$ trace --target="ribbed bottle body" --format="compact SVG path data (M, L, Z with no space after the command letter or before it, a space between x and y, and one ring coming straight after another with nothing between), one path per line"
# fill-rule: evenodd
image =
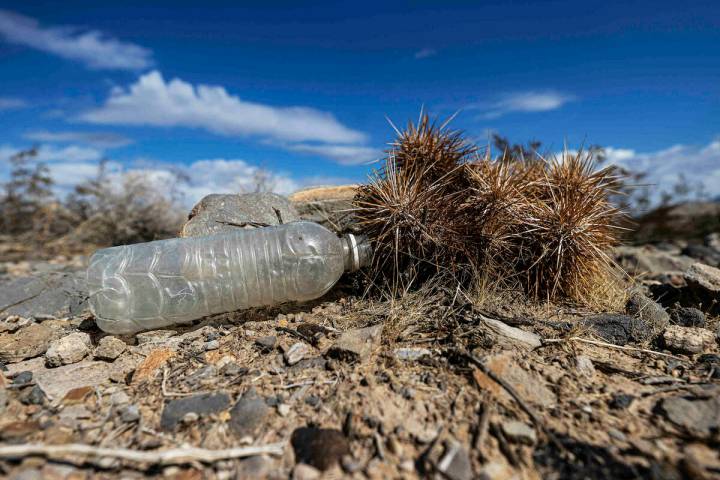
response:
M99 250L91 257L88 272L90 304L100 328L110 333L127 333L185 323L210 315L252 307L274 305L289 301L304 301L320 297L330 289L342 275L344 258L342 240L322 226L309 222L297 222L279 226L230 232L206 237L178 238Z

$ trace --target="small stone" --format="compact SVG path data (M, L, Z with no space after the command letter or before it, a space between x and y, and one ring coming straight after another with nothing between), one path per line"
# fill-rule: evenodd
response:
M688 398L681 396L676 396L663 399L658 402L658 409L669 420L676 425L697 438L709 438L720 429L720 396L716 395L706 399Z
M425 348L411 347L409 348L398 348L394 350L394 355L396 359L404 361L416 361L423 357L432 355L431 351Z
M473 477L472 465L467 451L459 444L455 442L450 442L443 457L438 464L437 469L450 480L471 480Z
M323 471L340 464L342 457L350 454L350 446L345 436L339 430L310 427L302 427L297 429L292 433L291 440L297 462L305 463Z
M509 440L528 445L535 445L537 438L535 430L523 422L519 421L505 421L501 423L502 431Z
M167 361L175 355L175 351L168 348L159 348L150 352L139 366L135 370L132 380L135 383L147 380L154 376L158 369L164 365Z
M485 365L496 375L508 382L517 392L523 398L532 403L540 405L546 408L552 408L557 402L556 396L548 387L541 376L528 373L524 368L520 366L511 353L506 352L489 356L484 360ZM511 400L509 394L494 381L478 369L474 369L473 374L478 386L496 396Z
M284 357L288 365L293 365L297 363L311 353L311 348L306 344L302 342L297 342L290 347L284 354Z
M46 362L49 367L56 367L76 363L83 359L89 352L92 344L90 337L87 333L81 332L75 332L52 342L45 355Z
M314 395L310 395L305 398L305 403L313 407L316 407L320 404L321 400L318 396Z
M219 349L220 345L219 341L217 340L212 340L205 343L205 349L206 351L210 351Z
M292 475L292 480L316 480L321 478L321 472L317 469L312 466L303 463L299 463L293 468Z
M126 349L127 345L121 340L113 336L107 336L100 339L100 340L94 352L94 357L98 359L112 361L119 357Z
M234 362L229 362L220 369L220 373L226 376L239 376L247 374L249 370L247 367L243 367L238 364Z
M94 388L90 386L85 386L72 389L65 394L62 400L62 405L70 405L83 403L89 396L95 392Z
M605 341L621 346L627 344L631 339L631 331L634 320L632 316L617 314L601 314L583 318L582 324L591 327L594 332Z
M277 405L277 410L279 414L283 417L286 417L290 412L291 411L290 406L284 403L281 403Z
M33 323L13 333L4 333L0 334L0 361L7 363L15 363L30 358L36 357L45 353L53 339L57 336L56 332L44 325Z
M677 325L669 325L663 334L663 340L666 347L670 350L677 353L691 353L689 354L699 353L711 348L715 342L715 335L711 332L703 328L691 327L684 327Z
M177 334L177 332L173 330L154 330L150 331L137 333L135 337L137 341L137 346L148 344L162 343L171 337Z
M230 397L225 393L214 393L212 394L200 394L171 400L165 404L161 417L160 424L161 428L165 430L172 430L176 429L179 423L189 412L201 416L217 413L224 410L230 406Z
M380 324L368 327L348 330L343 332L331 349L329 353L333 356L340 359L353 362L358 361L362 362L366 361L379 344L383 326Z
M17 374L13 379L13 385L17 386L18 385L22 385L29 384L33 379L33 373L30 371L24 371Z
M613 409L627 409L631 405L635 398L635 396L628 394L624 394L615 394L609 403L609 407Z
M591 359L588 357L583 355L579 355L575 358L576 368L580 375L588 378L592 378L595 374L595 369Z
M255 435L264 422L265 417L270 409L264 400L251 388L240 397L230 412L231 417L229 423L230 428L240 437Z
M678 307L671 310L671 319L674 324L687 327L705 327L706 323L706 318L704 313L699 309L691 307Z
M29 391L25 399L25 403L33 405L44 405L46 398L46 396L42 390L39 386L35 385Z
M117 411L119 412L121 421L126 423L130 423L137 422L140 418L140 413L138 407L135 405L127 405L122 407Z
M635 317L638 321L630 323L630 335L633 340L638 341L645 341L654 339L670 323L670 316L661 305L646 296L643 292L638 289L633 289L630 293L626 305L626 312Z
M275 349L277 341L277 337L273 336L263 336L255 339L255 344L259 347L261 351L265 352L269 352Z
M119 391L112 394L110 398L111 404L117 406L124 405L130 402L130 398L128 394L124 391Z
M188 412L182 417L181 422L184 424L191 424L197 421L200 417L196 412Z

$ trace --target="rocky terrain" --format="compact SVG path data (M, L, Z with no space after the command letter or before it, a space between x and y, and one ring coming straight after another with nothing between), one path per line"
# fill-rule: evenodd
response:
M453 479L720 478L720 357L718 353L720 282L720 233L696 243L679 242L617 248L616 258L632 278L624 311L588 312L566 306L516 307L509 298L482 309L458 295L415 296L393 301L364 297L357 277L346 278L326 296L312 303L226 314L205 319L190 327L146 332L127 337L107 335L95 326L84 288L84 256L55 257L44 261L14 257L0 265L0 476L17 479L140 478L438 478ZM254 199L220 196L206 199L194 210L182 233L187 236L222 228L244 228L310 218L342 231L353 228L344 197L303 193L291 204L277 196ZM20 246L6 246L2 251L16 252Z

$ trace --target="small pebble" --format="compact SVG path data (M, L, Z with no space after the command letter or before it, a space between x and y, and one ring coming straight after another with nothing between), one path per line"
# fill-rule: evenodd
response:
M24 371L19 373L14 377L13 381L13 385L22 385L27 384L31 382L33 378L33 373L30 371Z
M123 422L130 423L138 421L140 418L139 408L135 405L128 405L119 409L120 414L120 418Z

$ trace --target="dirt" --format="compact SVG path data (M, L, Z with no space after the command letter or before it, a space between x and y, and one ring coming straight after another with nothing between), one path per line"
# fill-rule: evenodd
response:
M433 298L432 305L402 307L361 296L347 280L324 298L309 304L227 314L204 320L191 327L108 339L86 310L69 316L9 317L3 321L3 345L20 345L22 352L5 352L0 388L0 472L5 478L435 478L468 479L720 478L720 362L717 343L702 343L702 350L691 354L667 350L661 341L614 345L602 339L582 318L607 312L579 312L570 308L542 309L532 318L513 314L512 304L481 311L449 295ZM6 453L6 447L79 444L149 453L175 448L197 447L214 451L245 446L278 445L277 453L219 460L174 462L118 460L111 455ZM79 332L90 335L89 352L68 357L68 364L52 368L45 357L49 344ZM20 277L41 275L43 264L7 262L0 287ZM715 335L718 317L708 316L703 327L673 327L699 329ZM77 258L51 262L79 272L81 263ZM39 327L43 332L42 344L27 348Z

